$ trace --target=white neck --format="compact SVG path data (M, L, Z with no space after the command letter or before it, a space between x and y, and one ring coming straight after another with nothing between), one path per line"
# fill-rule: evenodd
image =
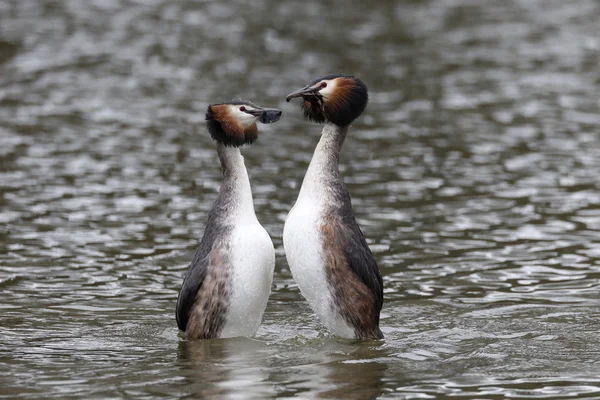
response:
M307 196L320 200L326 195L326 191L332 180L341 179L338 168L340 151L348 129L347 127L340 127L336 125L327 123L323 128L319 142L316 148L301 187L299 195L299 200Z
M239 148L231 147L227 147L219 142L217 149L223 172L223 180L219 196L228 206L224 212L227 212L229 218L233 218L237 221L248 219L251 220L256 220L250 183L247 171L244 163L244 159L241 154Z

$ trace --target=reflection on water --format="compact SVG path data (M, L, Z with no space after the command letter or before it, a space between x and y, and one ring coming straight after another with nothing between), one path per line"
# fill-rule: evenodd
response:
M0 1L0 372L1 398L178 398L182 397L281 398L592 398L600 396L599 305L600 133L600 6L597 1L515 0L490 4L466 0L353 2L325 1L294 2L140 1L58 1ZM350 133L342 155L342 167L357 216L383 271L386 301L382 316L383 343L358 343L331 339L315 320L292 279L285 260L281 240L283 221L293 204L321 128L303 121L297 104L286 104L283 96L315 76L332 72L356 73L370 88L370 104ZM265 126L256 145L244 150L254 192L257 215L273 238L278 256L272 295L257 338L187 343L178 334L174 318L177 291L202 232L204 221L219 188L220 176L214 146L202 125L206 104L241 96L285 111L278 124Z
M192 394L201 398L221 398L234 397L240 392L258 398L267 398L275 395L274 387L270 384L264 384L269 380L268 365L269 361L267 347L263 342L243 338L238 339L195 342L179 342L178 361L187 384L187 390Z
M331 340L311 342L311 346L303 350L300 343L281 344L281 349L271 349L268 344L257 340L241 338L198 342L179 342L178 361L186 383L186 392L194 396L205 398L243 397L267 398L271 397L302 396L313 392L315 387L319 389L313 394L320 398L350 398L365 399L376 398L383 393L386 364L382 360L388 353L380 349L381 345L358 346L351 342L336 342ZM271 367L279 359L282 364L292 363L287 371ZM272 383L276 381L286 385L280 388Z
M381 351L372 346L369 348L359 347L356 351L351 353L349 357L324 364L325 371L319 371L317 367L315 371L322 372L320 386L322 389L319 393L319 398L332 398L337 399L341 398L354 399L374 399L379 397L384 391L384 383L385 373L388 368L384 360L378 358L382 356Z

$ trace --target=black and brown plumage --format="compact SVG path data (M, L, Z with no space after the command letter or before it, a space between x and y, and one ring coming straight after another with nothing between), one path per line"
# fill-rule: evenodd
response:
M289 94L287 100L300 97L303 101L302 109L307 120L324 124L320 139L303 181L297 201L285 221L283 240L287 260L293 276L305 298L322 323L335 335L348 338L369 339L383 339L383 334L379 327L380 312L383 304L383 281L376 261L353 214L350 195L339 172L339 155L350 125L364 110L368 101L367 88L361 80L353 76L339 75L327 75L314 80L303 88Z
M239 146L251 144L259 137L256 121L267 123L278 121L281 110L262 108L248 101L235 100L209 106L206 115L207 127L211 136L217 143L217 152L223 173L223 181L216 201L208 216L202 240L182 284L177 301L176 316L178 327L184 332L187 339L206 339L241 336L253 336L260 325L271 289L275 257L273 245L269 235L256 218L249 178Z

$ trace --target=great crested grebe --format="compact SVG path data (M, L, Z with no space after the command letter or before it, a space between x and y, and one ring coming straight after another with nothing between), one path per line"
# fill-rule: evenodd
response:
M258 138L257 120L263 123L275 122L281 117L282 110L262 108L250 102L240 100L210 105L206 114L206 123L211 136L217 143L217 151L223 173L223 181L218 196L208 217L203 237L179 292L176 309L176 318L179 329L183 331L188 340L243 336L253 336L259 328L271 289L275 259L274 247L269 235L256 218L249 179L239 147L245 144L251 144Z
M362 339L383 339L383 334L379 328L379 319L383 301L383 282L378 266L355 219L352 209L350 196L338 169L340 151L350 125L365 109L368 99L367 87L357 77L341 75L326 75L311 82L305 87L289 94L286 101L299 97L303 99L302 109L307 120L325 124L318 144L303 181L297 201L286 219L283 234L283 243L288 263L294 279L313 310L325 326L337 336Z

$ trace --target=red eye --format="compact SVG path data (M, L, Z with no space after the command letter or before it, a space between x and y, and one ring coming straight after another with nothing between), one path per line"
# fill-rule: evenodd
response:
M247 110L246 109L244 106L242 106L238 109L243 112Z
M326 82L322 82L321 85L322 88L324 88L328 85L327 84Z

